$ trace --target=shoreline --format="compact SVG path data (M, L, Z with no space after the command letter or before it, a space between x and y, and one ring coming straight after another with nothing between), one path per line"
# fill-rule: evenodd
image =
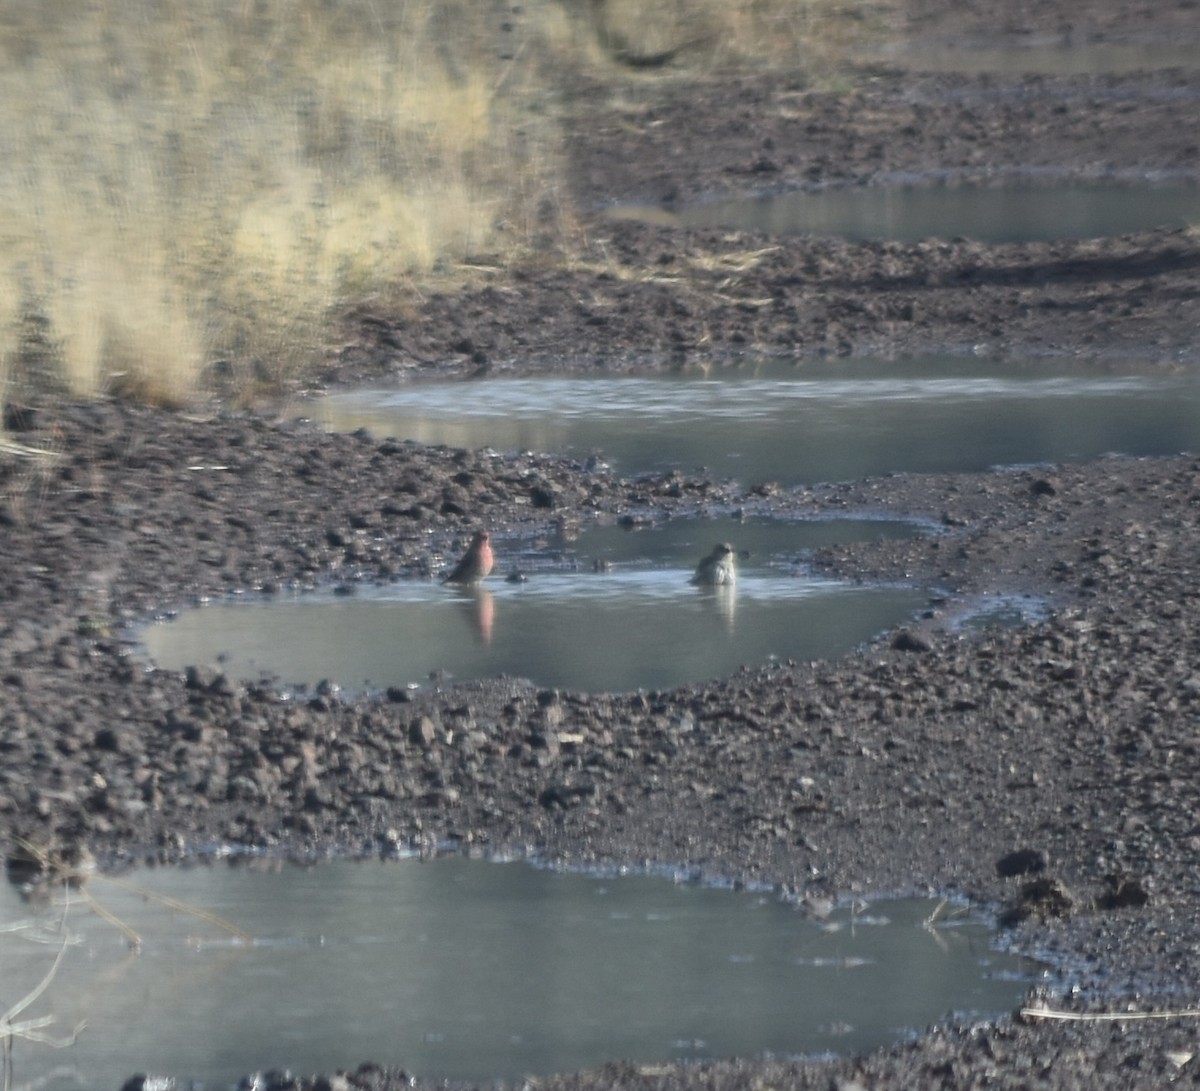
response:
M8 853L19 835L69 859L84 847L106 865L186 860L201 844L253 844L302 859L457 845L465 851L532 845L547 863L568 865L675 864L733 883L765 884L802 898L890 892L958 895L1009 914L1015 948L1073 966L1054 1005L1092 1011L1118 1002L1174 1006L1194 976L1186 951L1200 951L1191 868L1200 744L1192 740L1191 628L1200 467L1196 458L1126 459L985 474L911 475L782 491L766 499L679 474L629 481L544 455L503 458L270 424L249 414L204 421L114 404L60 407L61 458L52 481L36 488L38 523L23 527L9 497L8 617L0 642L10 757L0 785L0 830ZM301 701L201 666L181 674L145 670L124 654L117 626L161 605L167 588L196 597L283 580L417 577L479 517L500 531L588 513L658 518L739 504L783 514L876 510L938 519L943 535L829 547L816 555L816 571L865 580L937 580L956 594L1044 591L1055 605L1047 618L1016 630L963 634L932 618L837 661L773 665L660 693L577 694L504 679L349 701L315 691ZM872 1071L888 1087L916 1079L929 1054L957 1041L965 1071L993 1062L978 1055L980 1028L953 1027L865 1058L796 1066L787 1079L825 1083L837 1072ZM1106 1025L1001 1023L991 1033L1038 1044L1111 1041ZM781 1072L765 1061L672 1070L678 1084ZM1139 1051L1167 1049L1184 1025L1149 1022L1130 1033ZM1098 1086L1126 1086L1119 1062L1107 1074L1076 1058L1066 1069ZM456 488L474 488L472 521L444 507ZM545 516L529 504L533 487L559 498ZM997 875L999 862L1015 853L1025 874ZM399 486L411 504L383 515Z
M1008 913L1016 949L1050 954L1068 972L1038 996L1077 1015L1195 1008L1200 970L1200 890L1194 878L1200 815L1200 460L1195 453L966 474L910 474L772 490L678 474L628 480L560 457L433 448L216 409L202 417L101 400L48 402L11 438L52 458L0 457L0 521L6 537L0 628L4 763L0 770L0 846L11 861L25 839L66 867L87 854L109 867L188 860L205 844L253 844L286 856L533 845L551 864L676 864L803 898L887 891L951 893ZM610 694L549 690L509 678L351 701L314 691L301 701L202 664L184 674L148 670L124 653L122 627L175 603L237 591L424 577L481 522L498 534L584 520L650 519L734 509L792 516L867 510L936 520L941 536L830 547L816 555L817 572L849 579L934 581L959 597L985 592L1045 594L1053 609L1021 629L964 634L936 615L836 661L771 665L656 693ZM1154 231L1110 239L990 247L962 239L904 245L644 227L581 213L579 258L570 264L486 265L463 292L429 292L390 313L359 307L319 374L324 386L437 378L689 367L762 353L795 360L944 349L1190 371L1200 365L1200 230ZM1078 177L1123 168L1200 170L1193 128L1200 73L1175 71L1100 77L935 76L888 72L854 94L811 95L772 76L645 92L659 99L615 112L599 105L573 135L575 201L746 188L756 156L773 155L772 184L866 182L905 165L991 170L1053 162ZM951 1023L862 1057L797 1062L739 1060L644 1067L618 1061L592 1072L539 1078L543 1090L964 1087L1131 1088L1193 1078L1194 1020L1052 1021L1017 1014L985 1025ZM1066 18L1122 41L1142 27L1136 12L1098 0L1021 15L1017 36ZM910 23L966 39L991 17L975 7L913 0ZM376 1091L413 1086L407 1072L364 1065L346 1085ZM271 1087L334 1087L308 1075ZM1159 15L1170 36L1182 7Z

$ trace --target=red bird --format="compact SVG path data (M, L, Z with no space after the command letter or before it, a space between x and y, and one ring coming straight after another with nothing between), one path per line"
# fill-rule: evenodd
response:
M454 569L442 582L462 584L472 584L480 582L490 574L494 565L494 555L490 543L489 532L480 530L474 533L469 547Z

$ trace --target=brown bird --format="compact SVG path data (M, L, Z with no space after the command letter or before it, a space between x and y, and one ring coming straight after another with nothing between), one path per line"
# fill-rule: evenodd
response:
M728 543L720 543L699 564L690 582L694 585L705 586L721 586L734 584L736 580L735 556L733 546Z
M490 543L489 532L480 530L474 533L469 547L454 569L442 582L461 584L472 584L480 582L490 574L494 565L494 555Z

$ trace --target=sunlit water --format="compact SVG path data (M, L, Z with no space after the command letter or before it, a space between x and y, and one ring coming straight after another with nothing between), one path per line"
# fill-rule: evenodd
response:
M1042 369L970 359L930 358L889 363L855 360L832 364L748 366L710 374L582 378L503 378L479 382L423 384L390 391L361 390L330 396L307 410L339 431L365 427L377 435L462 446L559 451L584 459L597 450L622 474L706 468L716 478L732 477L747 485L768 480L789 484L847 480L893 472L974 471L998 466L1090 458L1112 452L1144 456L1200 449L1200 380L1195 376L1102 375L1085 368Z
M329 592L210 606L144 632L152 660L169 669L219 660L234 677L272 676L289 685L332 680L352 689L423 684L432 676L460 680L509 675L563 688L618 691L676 686L780 659L834 658L922 610L927 593L910 587L851 587L812 577L804 560L831 535L843 540L922 530L899 522L679 521L639 535L593 527L574 543L497 541L498 569L481 591L456 591L428 581L405 581L343 597ZM333 397L318 405L329 426L474 448L558 450L626 474L680 468L743 481L815 482L907 471L959 471L1086 458L1112 452L1143 456L1200 449L1200 383L1194 375L1106 375L1084 368L1045 369L945 358L890 363L857 361L792 368L780 363L703 374L607 378L544 378L419 385L391 392L360 391ZM688 585L694 565L720 540L741 551L740 578L733 591L704 591ZM504 576L519 569L528 579L508 584Z
M526 542L496 540L497 572L479 589L460 589L425 580L407 580L342 595L330 591L210 605L148 628L141 635L152 661L168 669L217 662L233 677L254 679L266 674L290 685L332 680L350 689L416 685L436 676L460 680L506 675L529 678L539 685L598 691L666 688L764 664L773 658L803 660L838 656L923 609L929 593L909 587L863 587L817 578L805 572L804 561L820 545L863 538L910 537L924 529L898 521L788 521L678 520L661 529L631 532L611 527L586 530L572 543L549 540L535 553ZM697 561L724 539L743 552L738 582L733 588L702 589L689 584ZM511 571L525 574L524 583L507 582Z
M931 926L932 901L883 901L817 922L772 896L638 877L603 877L457 859L256 870L243 866L138 872L128 878L138 888L217 915L247 934L246 940L103 879L88 884L99 904L141 935L141 953L132 953L124 936L75 902L66 920L72 944L49 990L23 1014L29 1019L52 1014L59 1035L87 1020L77 1043L63 1050L18 1040L13 1053L17 1083L55 1091L117 1087L134 1072L196 1080L212 1091L262 1067L326 1073L370 1059L424 1076L484 1082L579 1069L621 1058L642 1061L863 1051L949 1016L984 1017L1012 1009L1037 973L1035 965L994 950L986 922L944 906ZM45 974L58 948L53 934L33 929L7 935L0 947L0 1001L11 1004ZM0 923L13 924L37 916L6 883L0 891ZM42 915L42 924L61 920L59 909Z
M965 237L988 243L1030 242L1111 236L1159 227L1179 228L1200 222L1200 186L1183 182L1126 184L1041 182L1014 180L992 185L882 185L803 192L702 203L677 210L651 206L621 206L610 210L614 217L691 228L727 228L779 234L831 235L858 241L873 239L913 242L923 239Z

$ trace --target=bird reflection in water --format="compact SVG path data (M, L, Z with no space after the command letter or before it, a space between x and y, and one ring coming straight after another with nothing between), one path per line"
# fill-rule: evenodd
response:
M689 582L698 587L707 599L711 600L717 613L729 631L734 629L736 605L736 556L733 546L728 543L719 543L706 557L701 560Z
M715 612L729 632L733 632L735 628L735 621L737 597L737 590L735 582L715 585L699 585L698 590L705 601Z
M490 590L477 585L455 587L456 597L460 603L464 613L469 617L479 642L486 646L490 646L493 634L495 607L494 595Z

